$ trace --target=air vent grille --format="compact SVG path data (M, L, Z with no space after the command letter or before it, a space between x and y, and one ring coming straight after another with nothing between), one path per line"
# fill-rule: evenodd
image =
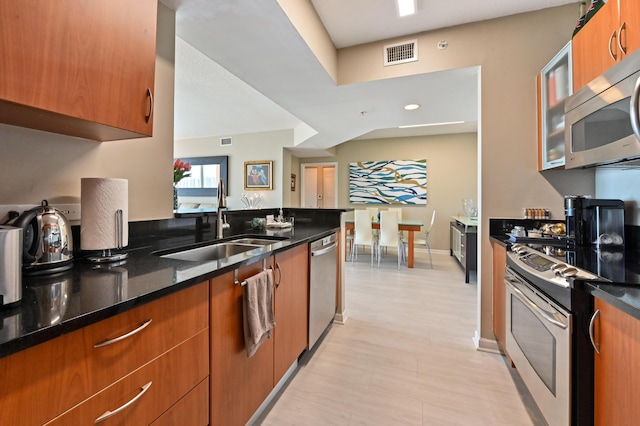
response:
M413 40L397 43L383 46L384 52L384 66L394 65L402 63L412 62L418 60L417 47L417 39Z
M232 145L232 138L230 137L220 138L220 145L223 146L228 146Z

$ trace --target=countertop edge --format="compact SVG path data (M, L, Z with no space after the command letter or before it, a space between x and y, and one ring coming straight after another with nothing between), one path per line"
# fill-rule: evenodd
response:
M622 291L627 287L615 285L585 282L585 291L595 297L600 299L618 309L628 314L638 320L640 320L640 304L634 304L619 297L612 293Z

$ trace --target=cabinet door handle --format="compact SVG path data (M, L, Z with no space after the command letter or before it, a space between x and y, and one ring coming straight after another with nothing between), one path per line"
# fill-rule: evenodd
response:
M134 403L146 393L152 384L152 382L148 382L148 383L141 387L141 390L136 396L126 403L118 408L112 411L107 411L100 416L94 420L94 424L101 422L119 413L127 408Z
M619 28L617 34L617 44L622 55L626 55L626 51L622 45L622 33L624 30L626 35L626 22L623 22Z
M591 343L595 351L599 354L600 354L600 344L595 342L594 335L595 319L600 316L600 311L599 309L595 311L590 320L589 327L589 335Z
M98 348L102 347L121 341L138 333L144 329L149 326L153 319L149 319L149 320L145 322L135 329L125 334L113 339L106 340L102 342L94 344L94 348Z
M615 53L613 52L612 47L613 43L613 39L616 38L616 31L613 31L611 35L609 41L608 50L611 58L615 61L617 61L617 58Z
M146 123L149 123L153 114L154 108L154 100L152 92L150 88L147 88L147 96L149 97L150 101L149 112L147 116L145 117L146 121Z
M277 289L279 287L281 283L282 273L281 268L278 262L276 262L276 268L275 268L278 272L278 280L277 278L275 285Z

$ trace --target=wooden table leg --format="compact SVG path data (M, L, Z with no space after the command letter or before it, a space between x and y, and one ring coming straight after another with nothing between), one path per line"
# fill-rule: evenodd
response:
M408 268L413 268L414 266L414 231L409 230L411 231L408 231L408 255L407 264Z

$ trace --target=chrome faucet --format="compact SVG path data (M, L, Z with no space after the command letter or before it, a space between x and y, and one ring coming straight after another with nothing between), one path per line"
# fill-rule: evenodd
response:
M216 238L223 238L224 234L224 229L228 229L231 226L227 223L222 211L226 210L227 206L225 190L225 184L223 179L220 179L218 186L217 203Z

